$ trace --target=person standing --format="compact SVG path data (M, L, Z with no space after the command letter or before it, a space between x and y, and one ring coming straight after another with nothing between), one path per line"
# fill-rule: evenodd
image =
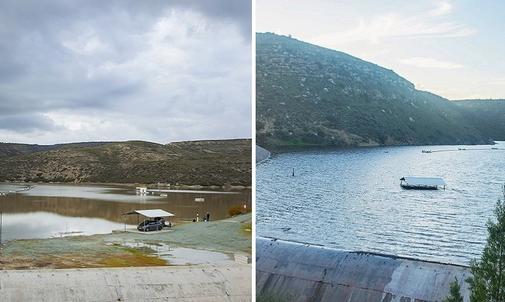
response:
M211 213L207 212L206 217L206 218L207 223L210 219L210 214Z

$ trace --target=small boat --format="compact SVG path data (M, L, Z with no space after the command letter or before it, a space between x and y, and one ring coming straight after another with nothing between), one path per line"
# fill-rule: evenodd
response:
M429 190L436 190L440 187L445 188L446 184L443 178L437 177L423 177L407 176L401 178L400 186L405 189Z
M432 153L432 151L430 150L422 150L422 153Z

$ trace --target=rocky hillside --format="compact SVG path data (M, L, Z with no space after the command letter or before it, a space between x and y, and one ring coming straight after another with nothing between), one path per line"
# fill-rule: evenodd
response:
M464 113L454 104L448 100L430 93L416 90L413 84L392 71L343 53L309 44L289 37L266 33L258 33L257 38L257 135L258 144L272 149L314 146L355 146L421 144L466 144L491 143L490 137L484 134L466 121Z
M251 182L251 139L234 140L178 142L165 145L141 141L69 144L46 146L0 143L0 181L64 182L134 183L155 183L160 182L174 184L197 185L223 185L228 184L249 186Z
M505 99L479 99L475 100L458 100L453 102L462 108L467 116L468 116L467 121L473 121L477 128L488 135L495 140L500 141L505 141Z

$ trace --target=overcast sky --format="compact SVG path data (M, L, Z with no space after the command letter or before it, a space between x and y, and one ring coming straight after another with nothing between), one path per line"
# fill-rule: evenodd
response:
M38 0L10 1L0 1L0 141L46 144L82 141L143 140L165 143L170 141L251 137L251 5L249 0L95 1Z
M505 27L505 1L499 0L478 1L474 0L442 1L429 0L419 1L387 0L382 1L370 0L359 1L343 0L315 0L311 1L299 0L257 0L256 5L257 32L269 31L287 35L315 44L342 51L393 70L415 84L418 89L427 90L451 99L472 98L505 98L505 39L503 31Z

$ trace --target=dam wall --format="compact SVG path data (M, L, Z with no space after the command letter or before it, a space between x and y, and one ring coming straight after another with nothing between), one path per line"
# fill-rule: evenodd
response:
M362 252L347 252L315 245L277 240L268 238L256 238L256 287L257 295L276 299L280 301L327 301L356 302L405 302L442 301L448 295L451 283L457 278L465 301L469 301L469 290L465 281L471 274L469 268L465 266L439 263L387 255Z
M0 271L0 302L45 301L49 302L60 301L94 301L98 302L119 301L251 301L251 265L234 264L226 266L185 266L155 267L64 269L14 270L6 270Z
M271 156L271 152L266 149L263 148L257 145L256 146L256 163L258 163L263 161L267 159Z

